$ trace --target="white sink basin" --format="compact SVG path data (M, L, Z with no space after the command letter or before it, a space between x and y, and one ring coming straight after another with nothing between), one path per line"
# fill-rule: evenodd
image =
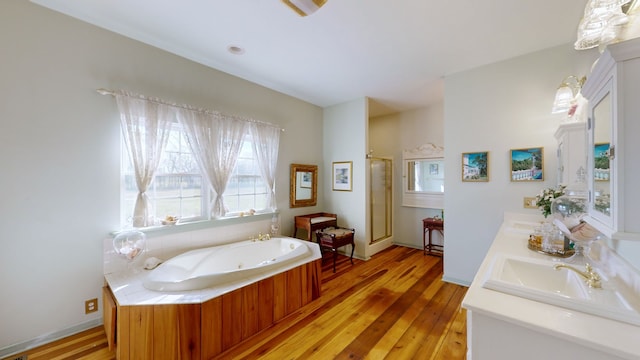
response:
M630 305L626 299L603 278L601 289L589 288L581 276L574 272L563 268L556 270L552 267L559 262L546 260L511 256L499 254L493 260L492 268L482 287L541 302L636 325L640 325L640 313ZM583 266L575 265L579 270L584 271Z
M563 270L559 271L554 269L552 264L524 261L513 258L503 258L501 264L498 275L498 279L506 283L512 284L525 289L529 289L547 293L556 294L561 297L579 299L587 299L588 295L587 291L581 283L581 279L579 275L574 272Z

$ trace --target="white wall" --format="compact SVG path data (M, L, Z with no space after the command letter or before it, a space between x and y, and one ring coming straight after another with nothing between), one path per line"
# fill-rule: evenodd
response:
M367 152L368 122L368 101L365 97L345 103L325 108L323 114L323 128L324 138L323 148L325 172L322 176L325 184L325 211L338 214L338 226L355 228L354 240L356 244L354 256L365 259L370 258L369 241L370 236L369 209L366 205L368 191L366 178L369 171L365 157ZM332 162L352 161L352 191L332 191Z
M422 219L442 214L440 210L408 207L402 206L402 188L403 184L402 173L402 150L411 149L427 143L432 143L444 147L444 103L439 103L426 108L422 108L390 115L371 118L369 122L369 149L373 151L374 156L392 157L394 169L393 176L393 195L394 199L393 216L393 225L394 243L397 244L421 249L423 245L422 224ZM440 233L434 232L432 236L435 242L442 243ZM449 174L447 169L444 174Z
M556 186L556 143L553 135L559 123L559 115L551 115L550 110L556 88L563 78L569 75L586 75L598 54L592 51L582 52L573 51L571 44L564 45L445 77L444 133L446 178L445 215L446 221L445 260L445 280L468 285L472 280L501 223L504 211L538 214L538 210L523 209L523 196L534 196L543 188ZM510 149L536 147L544 147L544 182L511 182L509 177L510 165ZM490 182L461 182L461 153L479 151L489 151L489 172Z
M4 57L0 66L0 155L2 200L0 222L0 352L7 347L101 321L99 313L84 315L84 300L100 296L104 236L119 226L119 121L114 99L96 94L95 88L121 88L178 102L273 122L286 129L281 141L277 183L277 201L282 217L282 233L291 234L294 215L322 211L339 212L341 225L356 227L357 256L368 258L368 211L366 205L367 99L360 99L325 110L200 65L21 0L0 1L0 43ZM444 138L447 177L445 201L446 223L445 277L452 281L470 283L506 211L528 212L521 205L522 197L534 195L540 188L553 185L555 174L553 133L558 120L548 114L554 90L565 75L583 75L597 53L576 53L567 45L457 74L446 78L444 113ZM510 183L508 179L508 152L511 147L545 146L545 183ZM289 169L290 163L319 164L318 207L288 209ZM460 179L460 156L461 152L490 150L490 183L462 183ZM353 192L331 192L331 162L354 161ZM407 115L407 125L396 131L408 147L423 143L420 132L412 130L411 121L422 127L419 113ZM396 222L396 229L413 227L425 214L398 215L406 224ZM426 118L437 119L437 108L428 108Z
M114 98L95 93L97 88L125 89L168 100L272 122L286 129L281 138L276 190L278 206L282 216L282 233L289 234L293 231L293 215L322 210L325 185L320 184L318 207L288 209L289 165L293 163L318 164L323 174L322 109L317 107L73 19L22 0L5 0L0 3L0 44L3 53L0 68L0 164L1 168L0 267L0 358L5 349L63 334L67 331L100 323L100 312L84 315L84 300L100 297L103 278L103 239L119 226L119 172L120 136L119 119Z

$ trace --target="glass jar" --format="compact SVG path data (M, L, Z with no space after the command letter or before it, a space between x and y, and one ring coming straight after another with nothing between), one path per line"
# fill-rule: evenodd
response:
M585 171L581 166L577 173L577 181L566 187L563 195L553 200L551 204L551 213L554 220L561 222L564 226L558 225L566 236L575 244L575 251L574 260L578 261L578 259L583 257L588 250L588 246L592 241L597 239L597 236L579 236L574 233L587 225L581 220L587 215L588 205L587 195L588 193L585 177Z
M113 247L116 253L122 257L130 261L134 260L137 257L142 254L146 248L146 235L142 231L125 231L116 235L113 240Z
M566 187L563 195L554 199L551 204L551 213L553 218L558 220L561 222L570 230L574 227L580 224L581 220L587 213L587 193L588 195L587 185L585 181L585 171L581 166L578 171L576 182Z
M540 249L542 247L543 237L543 232L540 226L536 227L531 235L532 244L536 249Z

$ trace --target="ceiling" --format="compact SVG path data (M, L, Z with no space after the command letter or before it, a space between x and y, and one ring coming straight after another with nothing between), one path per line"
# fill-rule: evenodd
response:
M31 0L36 3L222 71L322 107L338 104L367 96L374 101L369 114L375 116L427 106L443 100L443 76L558 45L572 43L587 0L328 0L325 6L310 16L301 17L277 0ZM245 51L241 56L228 52L229 45L240 47Z

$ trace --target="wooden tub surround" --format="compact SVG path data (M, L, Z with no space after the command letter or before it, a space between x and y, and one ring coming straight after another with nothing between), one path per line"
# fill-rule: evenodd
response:
M104 321L110 348L115 347L116 359L122 360L135 359L165 359L169 360L192 359L209 359L241 343L246 339L273 325L288 315L320 297L322 264L320 258L273 276L250 284L201 303L191 303L148 305L120 305L107 285L103 290L104 300ZM165 293L169 296L174 293Z
M268 329L257 334L213 358L224 360L256 359L265 360L300 359L401 359L464 360L466 353L466 311L459 306L467 288L442 281L442 257L423 256L423 251L394 245L365 261L353 258L353 266L347 256L339 255L334 274L330 262L323 263L322 296L284 318ZM70 359L79 360L112 360L116 358L115 352L108 349L104 329L100 326L24 352L30 360ZM3 360L14 360L17 355Z

